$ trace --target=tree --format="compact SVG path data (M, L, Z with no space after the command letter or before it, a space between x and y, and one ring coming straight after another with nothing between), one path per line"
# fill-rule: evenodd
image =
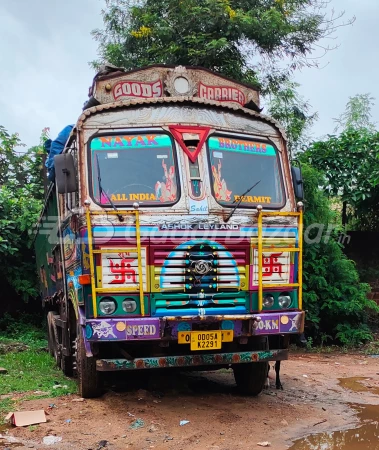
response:
M337 124L335 130L336 133L339 129L346 130L366 130L371 132L375 132L375 124L371 122L372 113L371 112L374 105L374 98L370 94L366 93L367 94L358 94L352 97L350 97L345 109L345 111L338 119L334 119Z
M28 185L30 189L34 189L35 198L43 199L43 187L42 176L43 156L45 153L43 149L43 144L47 137L49 129L44 129L41 135L40 144L25 151L18 151L17 149L26 147L20 140L18 133L9 134L5 128L0 125L0 186L6 186L11 184L15 188L23 187Z
M287 81L278 89L269 95L268 114L280 122L285 128L288 140L288 148L290 157L293 157L296 153L304 148L310 141L309 131L314 122L317 120L317 113L310 113L311 107L298 93L297 90L300 85L292 81Z
M18 152L17 149L22 145L17 133L10 134L0 125L0 178L1 182L0 189L0 278L12 288L15 293L20 295L26 300L37 295L36 283L37 279L31 249L33 237L30 232L37 221L42 205L43 183L40 170L42 146L37 146L25 152ZM41 139L46 139L43 135Z
M375 131L370 121L372 100L368 94L361 96L357 96L350 98L345 112L339 120L339 124L344 124L344 130L338 135L329 135L326 140L313 142L300 158L307 162L320 171L324 175L318 181L329 195L340 199L342 203L342 224L346 225L348 221L348 207L350 206L355 216L366 228L369 223L373 226L379 226L379 215L371 215L371 219L368 223L365 215L369 210L373 210L379 202L379 133Z
M30 297L35 297L38 293L36 286L37 279L31 246L33 237L30 233L37 221L41 208L41 202L35 199L32 192L28 186L22 188L14 189L12 185L0 187L0 276L3 281L13 288L14 292L22 296L25 301Z
M368 285L360 283L358 272L354 263L343 254L342 247L338 241L338 229L334 228L335 214L332 210L327 195L319 187L319 181L322 176L318 171L306 164L303 164L303 171L305 194L305 206L304 225L308 232L305 240L303 260L304 262L303 273L304 307L307 311L307 335L317 342L322 343L326 336L336 340L345 345L357 345L373 337L367 324L369 311L379 313L379 308L374 301L367 299ZM313 224L322 224L327 231L330 226L335 229L333 233L324 233L321 239L317 239L319 228L307 228Z
M288 77L290 72L305 65L317 65L317 59L309 58L310 53L320 47L319 40L330 37L341 24L342 13L337 16L327 14L328 1L318 0L148 0L141 1L123 0L105 0L107 6L103 12L105 30L94 30L93 35L99 43L100 58L94 65L106 62L128 69L159 63L202 66L238 80L253 83L260 81L265 88L279 84ZM287 65L282 64L284 60L289 61ZM281 70L278 61L284 66Z
M9 134L5 128L0 125L0 186L7 184L11 179L20 185L25 184L27 180L27 175L24 164L26 157L25 153L16 151L16 148L23 146L17 133Z

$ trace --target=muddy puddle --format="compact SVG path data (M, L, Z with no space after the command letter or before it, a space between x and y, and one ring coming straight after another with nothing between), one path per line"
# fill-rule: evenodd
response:
M375 395L379 395L379 387L371 384L373 378L365 377L352 377L348 378L339 378L339 385L344 388L356 392L367 392Z
M357 410L359 419L361 425L356 428L343 431L328 432L311 435L305 438L295 441L290 450L379 450L379 405L350 405L353 409Z
M327 432L311 435L296 441L290 450L379 450L379 405L356 405L349 405L357 411L357 416L359 420L359 425L355 428L332 432ZM370 383L373 378L363 377L339 378L339 385L345 389L357 392L372 393L370 394L379 395L379 387Z

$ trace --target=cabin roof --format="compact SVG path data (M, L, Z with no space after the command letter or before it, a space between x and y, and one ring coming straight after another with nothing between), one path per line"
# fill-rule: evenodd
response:
M167 104L190 103L194 105L216 107L235 111L263 121L272 125L276 128L281 136L286 140L286 134L284 129L278 121L270 117L255 111L225 102L222 102L194 97L165 97L161 98L137 99L124 100L106 104L101 104L89 108L83 111L82 115L78 118L77 126L80 130L87 118L95 114L120 108L132 107L135 106Z

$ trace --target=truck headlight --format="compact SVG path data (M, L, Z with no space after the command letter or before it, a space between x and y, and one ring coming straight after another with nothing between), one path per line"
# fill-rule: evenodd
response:
M130 313L134 312L137 308L137 302L132 299L125 299L122 303L122 307L125 312Z
M288 308L291 306L292 300L289 294L287 293L282 293L278 298L279 306L284 309Z
M267 308L268 307L272 307L274 303L275 300L273 296L271 295L265 295L263 301L263 306Z
M102 314L106 315L110 315L114 313L115 312L117 308L117 304L115 300L111 297L103 297L99 303L99 308Z

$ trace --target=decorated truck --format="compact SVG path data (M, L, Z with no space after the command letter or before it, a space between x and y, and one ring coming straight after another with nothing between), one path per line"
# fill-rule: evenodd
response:
M37 266L41 282L41 297L47 313L50 352L67 375L77 374L80 394L85 398L101 395L105 371L130 371L169 368L200 370L232 368L238 388L245 394L256 395L262 391L268 372L268 362L287 359L290 336L302 333L304 325L302 306L302 182L300 168L290 166L284 131L279 123L261 113L259 93L253 86L239 83L200 67L171 67L158 65L127 72L105 65L95 77L82 113L58 155L52 155L46 199L37 228L35 244Z

